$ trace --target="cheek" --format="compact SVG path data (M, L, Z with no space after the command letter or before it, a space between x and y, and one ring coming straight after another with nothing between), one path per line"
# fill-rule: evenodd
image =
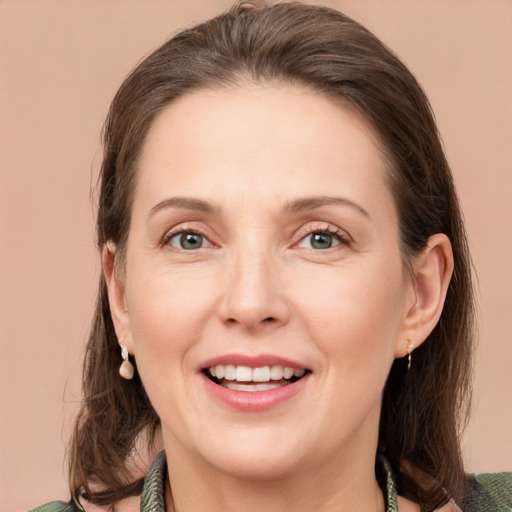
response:
M134 346L135 357L140 364L154 365L153 368L157 369L163 366L163 361L168 365L180 364L199 337L199 331L206 315L212 309L213 295L207 288L206 280L190 278L186 272L148 272L136 274L127 288L127 300L130 312L130 323Z
M328 365L332 367L342 366L344 375L357 377L362 371L369 379L373 374L380 381L389 368L382 361L387 360L390 366L393 360L394 346L400 332L403 297L403 280L401 265L389 265L384 268L376 265L370 272L367 267L338 269L335 274L316 279L314 287L306 287L300 292L303 298L300 316L308 321L308 328L324 355ZM361 380L356 377L353 381Z
M188 386L190 378L193 377L197 358L193 356L200 339L206 316L211 315L213 296L205 288L205 281L192 279L186 272L159 271L131 273L132 281L127 282L127 301L130 314L130 323L134 352L137 368L147 394L162 423L166 425L173 425L172 430L185 433L187 429L182 417L174 411L194 409L194 399Z

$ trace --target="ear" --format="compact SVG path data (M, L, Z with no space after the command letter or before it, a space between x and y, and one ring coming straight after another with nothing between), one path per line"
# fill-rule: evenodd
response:
M411 344L416 348L423 343L439 321L443 308L448 288L453 272L454 265L452 248L449 238L444 234L437 234L430 237L425 250L412 261L412 288L413 292L407 308L402 331L403 336L398 340L395 349L395 357L405 357L408 353L408 345Z
M108 292L110 310L112 319L118 340L123 339L123 345L127 345L129 353L133 354L132 339L131 334L129 314L126 303L124 276L120 275L119 269L116 268L115 261L116 246L110 241L104 244L102 255L102 269Z

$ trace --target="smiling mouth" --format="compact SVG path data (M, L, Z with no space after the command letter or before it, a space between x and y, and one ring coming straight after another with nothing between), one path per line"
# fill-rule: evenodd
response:
M296 369L288 367L278 366L271 366L255 367L228 365L216 365L203 370L204 374L214 383L230 390L250 392L267 391L280 388L296 382L305 376L310 371L305 369Z

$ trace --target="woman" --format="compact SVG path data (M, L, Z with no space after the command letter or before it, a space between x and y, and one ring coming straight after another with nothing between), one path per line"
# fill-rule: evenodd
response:
M142 491L141 510L360 510L505 510L512 505L510 475L466 477L457 438L467 410L474 320L470 262L458 202L427 99L407 68L367 30L335 10L292 3L272 6L250 3L236 5L230 12L177 35L136 67L114 98L105 128L100 200L97 227L103 267L96 313L88 347L84 379L84 400L71 445L70 484L73 502L68 505L50 504L45 510L70 510L91 504L112 505ZM138 453L151 452L157 438L166 450L156 457L143 483L136 479Z

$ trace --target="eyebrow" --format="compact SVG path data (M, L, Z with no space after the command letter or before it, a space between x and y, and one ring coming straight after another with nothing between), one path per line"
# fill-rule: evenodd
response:
M314 196L302 198L288 202L285 206L283 210L290 213L298 213L315 209L325 206L336 205L348 206L358 211L368 218L371 218L367 211L358 204L346 198L334 196ZM181 197L171 197L163 200L150 209L148 215L148 219L160 211L167 208L177 208L203 212L211 214L219 213L220 209L207 201L195 198Z
M148 215L148 219L160 211L167 208L178 208L196 211L199 211L212 214L217 213L219 209L208 202L200 199L183 197L171 197L163 200L150 209Z
M299 212L311 210L325 206L336 205L348 206L358 211L368 218L371 218L368 212L363 207L347 198L332 196L316 196L312 197L301 198L290 202L285 206L285 211L293 213L299 213Z

